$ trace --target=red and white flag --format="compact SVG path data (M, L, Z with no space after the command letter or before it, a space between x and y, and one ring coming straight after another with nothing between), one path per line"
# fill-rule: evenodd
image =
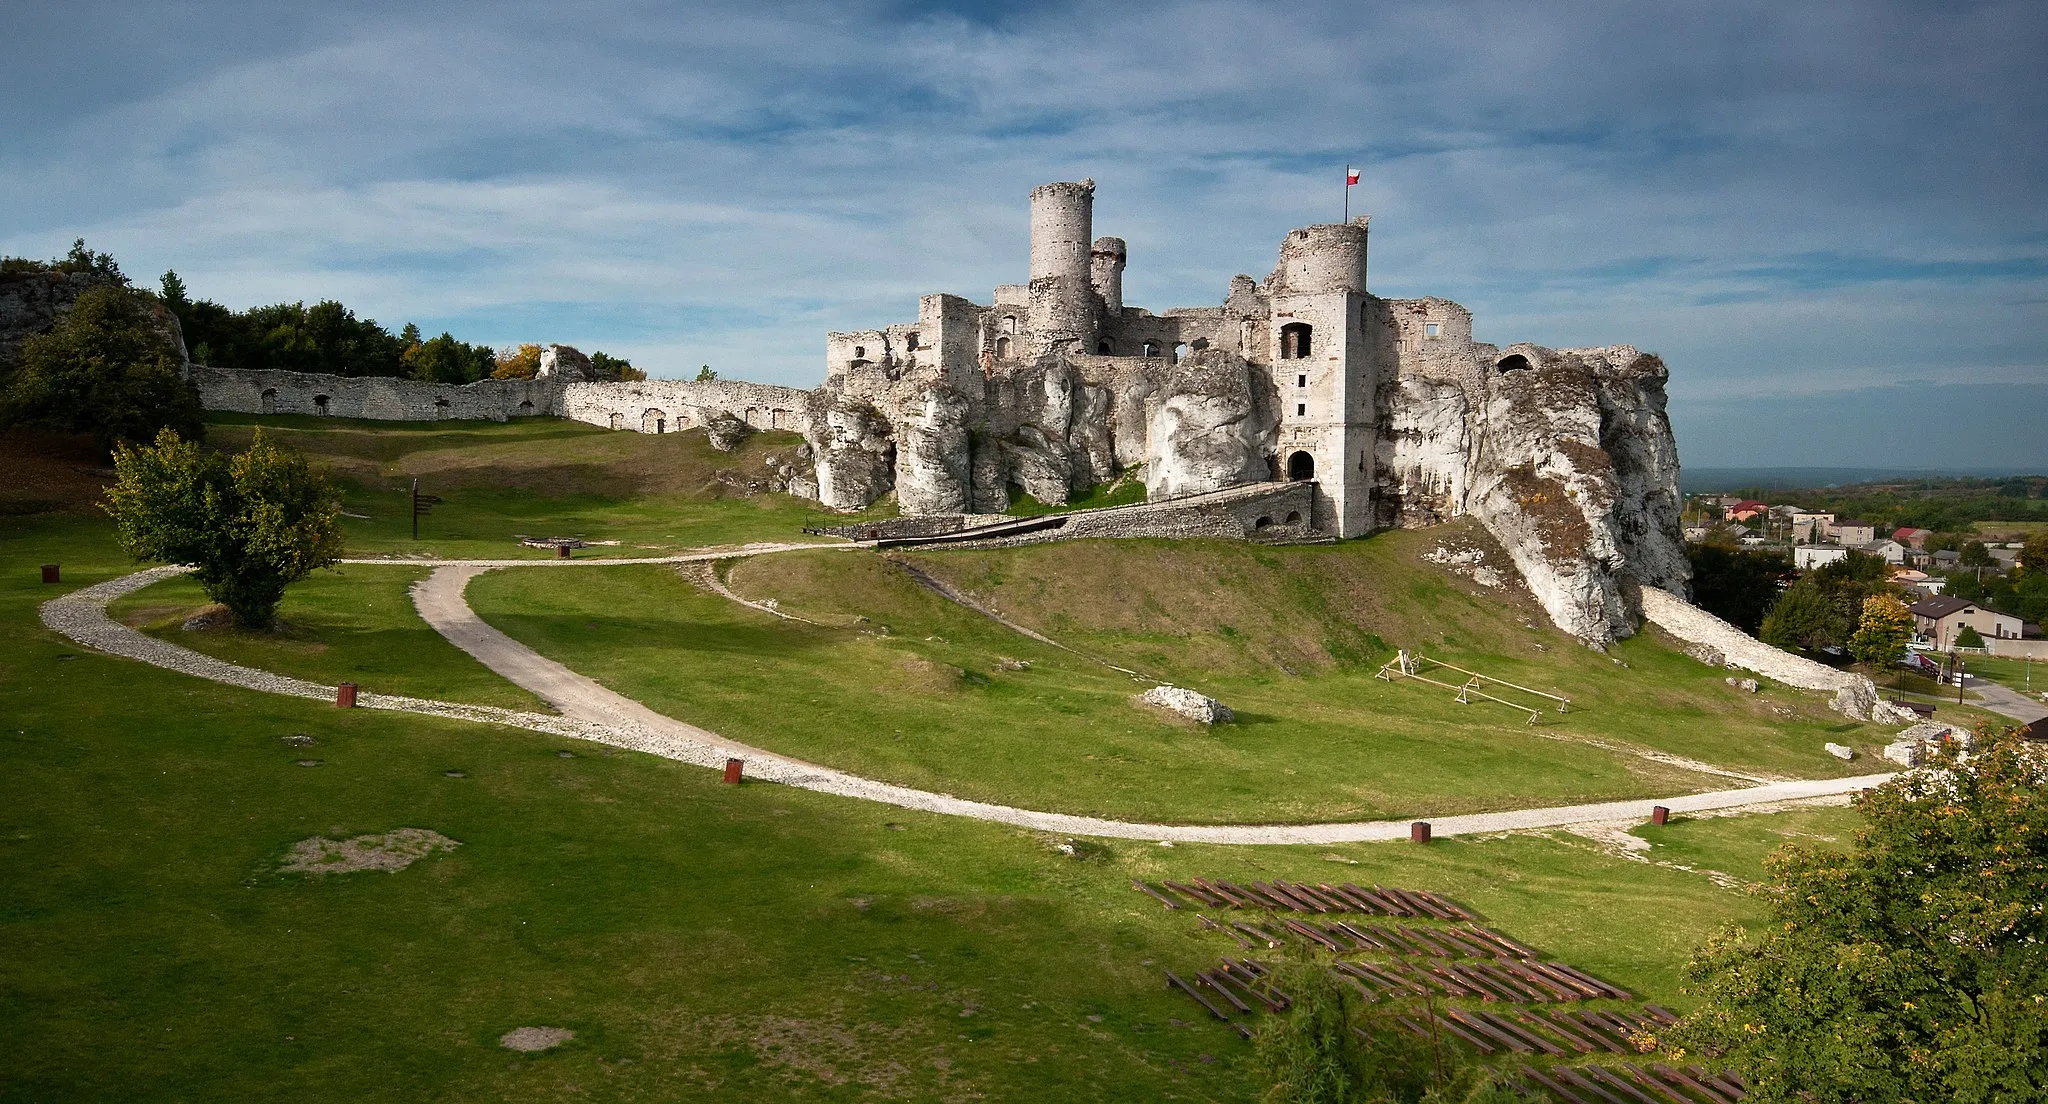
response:
M1360 170L1347 167L1347 176L1346 183L1347 187L1359 184Z

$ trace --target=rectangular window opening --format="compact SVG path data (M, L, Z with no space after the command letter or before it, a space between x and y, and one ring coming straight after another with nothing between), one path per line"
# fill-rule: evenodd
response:
M1306 375L1297 375L1297 387L1306 387Z
M1306 412L1306 408L1305 404L1297 404L1297 416L1305 416Z
M1427 322L1424 326L1424 333L1426 338L1434 339L1440 337L1440 324L1435 322Z

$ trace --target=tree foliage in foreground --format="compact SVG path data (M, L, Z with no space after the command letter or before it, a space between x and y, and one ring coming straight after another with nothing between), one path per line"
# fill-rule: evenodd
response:
M205 450L166 428L151 447L122 446L115 453L116 484L109 488L105 509L115 519L123 549L138 559L195 565L194 576L209 596L229 609L240 626L269 629L286 586L336 562L342 547L338 496L325 477L313 471L301 454L269 444L258 429L246 451L232 455Z
M1914 632L1915 620L1904 602L1889 594L1875 594L1865 600L1858 629L1849 641L1850 651L1858 660L1883 670L1891 668L1903 657Z
M0 393L0 420L90 434L101 447L111 449L118 441L145 441L167 428L194 439L204 433L203 412L196 389L183 374L184 362L161 306L152 296L111 282L85 290L51 330L26 339L21 347L18 365Z
M1752 1081L1749 1104L1792 1102L1949 1101L2008 1104L2048 1100L2048 790L2048 769L2039 750L2009 734L1985 741L1967 762L1947 750L1928 768L1903 774L1858 802L1866 822L1850 851L1787 845L1769 860L1770 922L1751 931L1731 927L1714 936L1685 968L1690 989L1702 1002L1666 1039L1691 1049L1715 1051Z

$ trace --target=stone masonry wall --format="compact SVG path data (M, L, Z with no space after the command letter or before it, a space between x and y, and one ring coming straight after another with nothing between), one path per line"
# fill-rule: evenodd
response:
M256 414L276 413L403 421L462 420L504 421L517 416L562 415L562 384L554 380L487 380L465 385L436 384L385 377L352 377L273 370L242 370L193 365L189 371L206 409Z

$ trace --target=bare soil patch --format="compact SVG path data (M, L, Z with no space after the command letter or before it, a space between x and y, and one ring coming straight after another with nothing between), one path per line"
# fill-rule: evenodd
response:
M435 851L454 850L460 843L431 830L406 828L379 835L364 835L345 840L316 837L295 843L282 871L322 874L375 870L397 872Z
M558 1027L528 1026L511 1031L500 1037L500 1046L510 1050L529 1053L547 1050L571 1040L576 1033L572 1030Z

